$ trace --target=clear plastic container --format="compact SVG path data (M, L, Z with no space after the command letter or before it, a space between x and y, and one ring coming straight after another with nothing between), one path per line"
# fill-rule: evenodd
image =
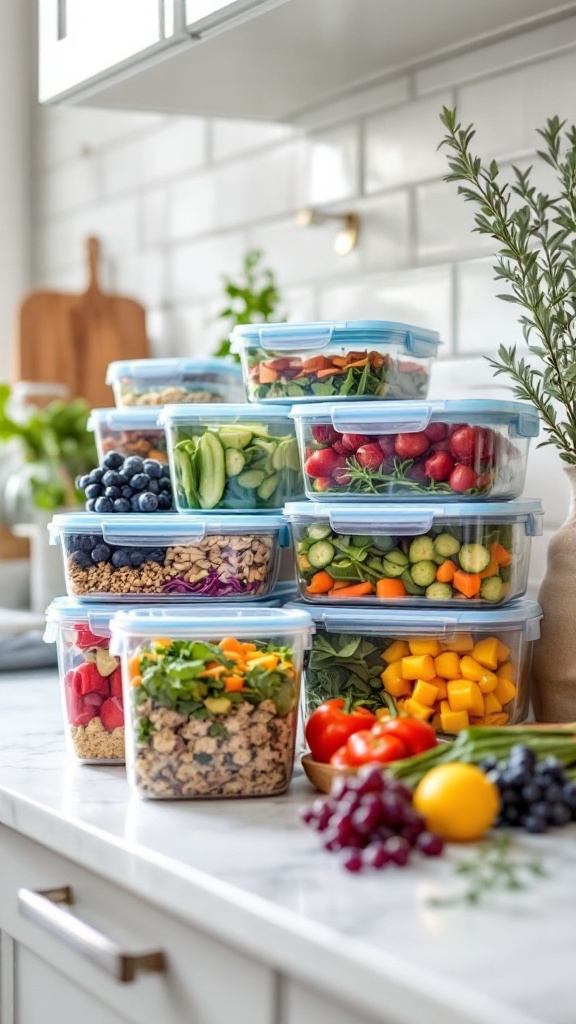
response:
M67 750L80 762L92 764L123 764L125 757L124 718L120 660L109 652L110 620L118 609L111 605L87 605L73 598L56 598L46 612L47 622L44 637L45 642L56 642Z
M169 406L160 414L160 422L165 426L176 507L180 511L201 510L236 511L282 511L285 501L303 497L301 469L294 425L285 406L215 405L198 410L180 406Z
M224 605L214 613L207 607L175 612L157 609L117 614L112 621L112 652L121 657L127 724L126 754L129 782L142 797L161 799L271 796L287 790L292 774L303 654L314 628L310 617L304 609L241 608Z
M86 428L94 432L99 463L112 451L119 451L124 457L138 456L144 459L154 459L163 463L168 463L164 428L158 426L158 417L159 411L157 407L137 407L92 409Z
M364 403L295 405L290 414L295 420L304 473L304 484L307 496L319 501L338 498L352 501L441 500L515 499L522 493L530 439L539 435L538 413L530 404L510 401L473 399L469 400L392 403Z
M285 520L280 516L226 516L219 518L200 515L178 515L166 513L100 515L93 513L63 513L55 516L50 526L50 543L61 545L68 593L83 599L125 601L155 601L159 598L176 602L245 601L269 596L277 579L281 547L290 543Z
M368 617L362 608L296 604L290 607L306 607L314 620L316 631L305 660L305 705L307 716L323 701L342 696L376 711L393 701L401 712L427 720L440 732L453 735L470 725L500 726L519 723L526 718L529 704L529 680L533 643L540 635L541 607L533 601L521 600L497 610L448 609L428 610L424 616L419 609L371 609Z
M333 322L262 324L237 326L230 335L233 352L240 354L247 396L250 401L317 401L321 398L333 400L355 398L396 400L426 398L431 365L440 343L439 335L435 332L408 325L384 321L341 321Z
M527 588L531 537L541 535L543 524L542 502L538 500L520 500L511 502L458 503L384 506L375 514L374 505L312 502L289 503L284 511L292 530L296 568L301 594L306 601L323 602L327 600L358 604L449 605L459 602L472 606L501 605L523 595Z
M105 382L112 387L116 406L160 406L171 403L211 403L242 402L244 398L241 368L236 364L219 358L199 359L165 358L116 361L109 364Z

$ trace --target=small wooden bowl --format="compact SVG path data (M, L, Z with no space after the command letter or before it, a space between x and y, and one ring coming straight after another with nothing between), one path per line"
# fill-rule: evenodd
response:
M323 793L329 793L331 789L332 781L337 777L341 775L351 775L356 774L357 769L352 768L348 769L341 769L328 764L315 761L310 754L306 754L301 757L301 762L306 775L311 784L318 790Z

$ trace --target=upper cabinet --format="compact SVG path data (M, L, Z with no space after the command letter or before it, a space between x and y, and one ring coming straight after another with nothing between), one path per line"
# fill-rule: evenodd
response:
M44 102L71 102L90 105L186 114L279 120L298 120L310 110L368 84L373 84L507 35L573 14L576 4L545 0L302 0L40 0L40 99Z

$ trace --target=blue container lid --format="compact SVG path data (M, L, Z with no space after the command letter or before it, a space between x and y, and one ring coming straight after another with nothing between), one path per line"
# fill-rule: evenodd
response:
M151 637L160 636L173 638L206 639L212 636L224 636L253 637L263 640L279 634L290 635L301 635L306 645L315 629L313 620L307 609L293 605L289 608L249 607L221 604L214 611L205 605L197 605L174 610L155 607L127 612L119 611L112 619L110 625L112 636L111 653L121 654L122 639L128 637Z
M265 598L255 598L254 602L257 606L274 607L281 607L288 603L292 603L297 600L300 592L298 585L295 580L287 580L278 582L270 593Z
M330 423L341 433L410 433L424 430L431 421L463 422L479 425L507 424L511 437L537 437L539 432L539 417L534 407L527 403L504 400L465 399L459 400L406 401L396 402L347 402L333 405L329 402L294 405L289 415L305 424Z
M280 514L223 514L221 518L213 515L178 513L150 513L104 514L83 512L56 514L49 525L50 544L58 544L63 536L74 534L100 534L107 543L128 546L137 546L147 543L153 546L193 543L202 540L205 536L214 534L233 535L257 534L278 532L280 546L287 546L289 541L284 517Z
M60 597L53 600L46 611L46 627L43 639L47 643L54 642L57 638L59 628L72 628L77 625L87 626L95 636L110 637L109 622L118 610L118 605L114 603L87 603L73 597ZM137 610L142 607L136 603L132 605L123 605L123 610Z
M218 358L199 359L195 358L151 358L146 359L113 361L108 366L106 376L106 384L112 384L120 379L135 379L153 383L172 382L195 377L201 378L208 374L215 374L240 380L242 375L241 368L234 362Z
M302 602L295 602L286 607L293 608L305 608L310 614L316 626L334 632L408 636L412 635L447 634L469 631L496 632L517 629L522 630L525 641L537 640L540 635L540 621L544 615L540 605L534 601L521 599L493 610L452 609L436 610L417 608L370 608L368 615L365 607L358 608Z
M184 425L211 422L239 422L249 427L251 423L267 422L280 420L285 422L290 420L290 412L286 405L262 404L209 403L200 406L181 404L168 404L163 407L159 417L159 422L162 426L171 425ZM288 424L290 431L292 426Z
M525 523L525 533L530 536L541 536L543 527L543 507L540 499L521 499L504 503L496 502L471 502L384 505L376 509L374 505L364 504L324 503L308 501L286 503L283 514L291 521L329 521L331 528L337 533L356 535L420 535L428 532L436 522L477 520L483 523Z
M237 353L245 347L259 346L266 352L296 352L321 349L331 344L375 344L402 347L406 353L421 357L434 357L441 342L438 332L402 323L374 320L334 321L299 323L273 323L242 325L236 326L230 335L232 352Z
M138 430L157 430L162 433L162 429L158 422L160 406L127 406L92 409L87 422L87 430L92 431L98 428L106 428L113 431Z

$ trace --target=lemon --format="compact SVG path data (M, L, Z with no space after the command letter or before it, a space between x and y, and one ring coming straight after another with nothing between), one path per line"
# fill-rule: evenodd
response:
M414 808L425 818L428 829L448 841L471 841L479 839L493 824L498 814L500 804L498 788L486 776L481 769L469 764L452 763L435 766L425 775L416 788L413 798Z

